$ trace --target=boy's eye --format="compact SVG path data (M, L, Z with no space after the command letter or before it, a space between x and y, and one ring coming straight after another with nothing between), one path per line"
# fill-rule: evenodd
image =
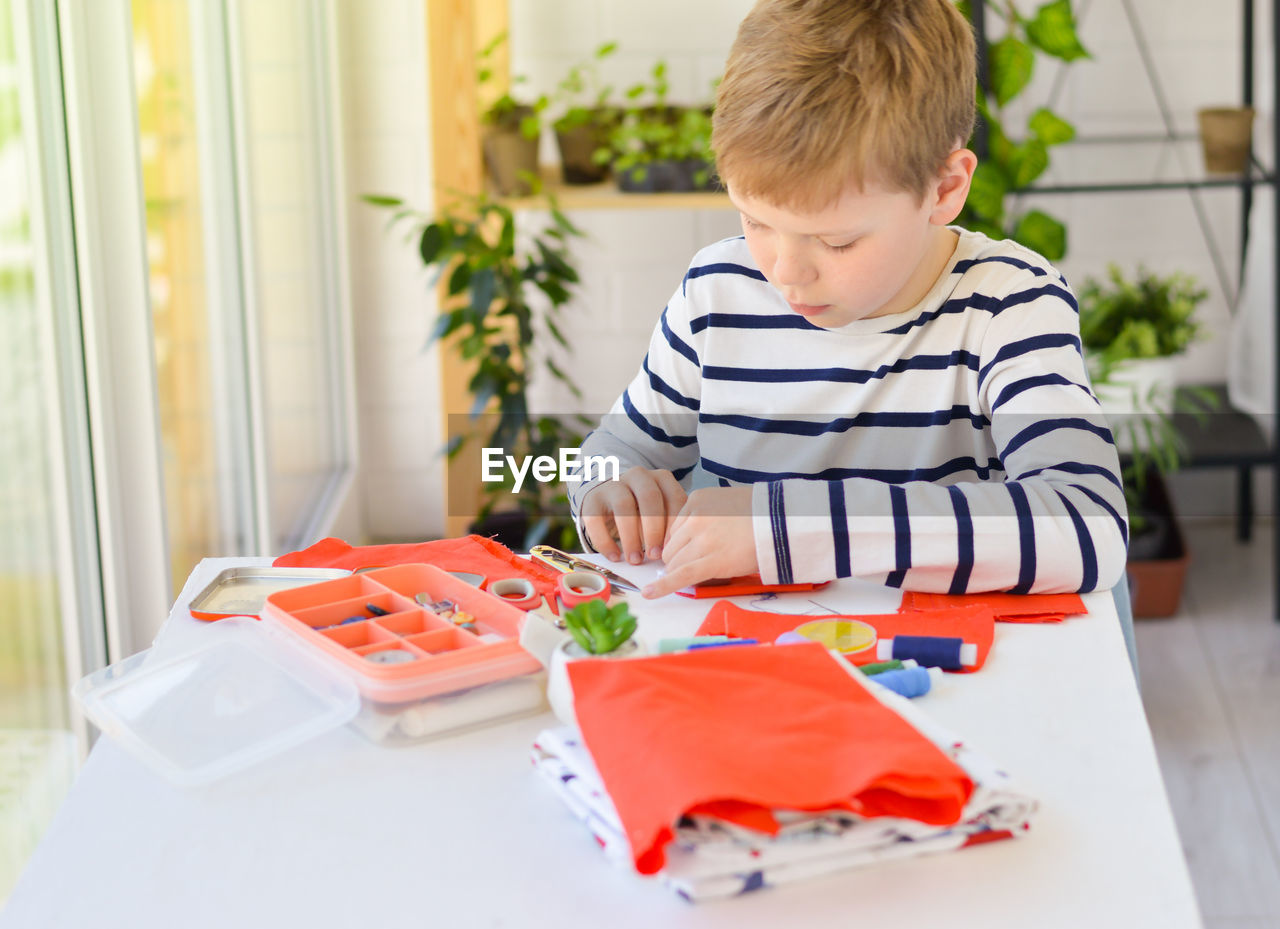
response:
M859 241L855 239L846 243L838 244L823 242L824 246L830 250L840 252L850 249Z

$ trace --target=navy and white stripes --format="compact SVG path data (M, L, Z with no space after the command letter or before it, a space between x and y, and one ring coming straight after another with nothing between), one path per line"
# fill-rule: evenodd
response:
M586 453L617 455L624 463L694 475L696 485L753 485L757 558L767 581L806 581L856 575L903 588L958 592L999 589L1032 592L1110 587L1123 569L1127 530L1115 446L1088 386L1079 340L1076 303L1063 278L1037 255L1016 245L961 231L952 265L924 301L909 312L825 331L795 314L755 268L742 238L727 239L700 252L659 320L640 372L584 446ZM587 486L569 489L575 511Z

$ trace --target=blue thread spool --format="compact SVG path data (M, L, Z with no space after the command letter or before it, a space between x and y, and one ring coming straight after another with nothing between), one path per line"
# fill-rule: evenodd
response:
M938 667L948 670L959 670L977 664L977 645L965 642L958 637L918 636L900 635L890 639L881 639L877 644L877 656L878 660L903 659L913 659L921 665L928 667Z
M658 650L660 654L667 654L673 652L686 650L695 644L728 641L730 637L723 635L664 638L659 641Z
M707 642L694 642L687 647L689 651L723 647L728 647L758 644L758 640L747 638L740 639L728 638L723 641Z
M915 667L886 671L868 678L876 683L887 688L904 697L913 698L926 694L930 691L932 683L932 676L929 669L924 667Z

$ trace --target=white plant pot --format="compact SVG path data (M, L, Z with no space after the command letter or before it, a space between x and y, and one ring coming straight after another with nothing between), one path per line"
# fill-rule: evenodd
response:
M586 652L573 640L569 639L559 644L552 653L548 667L547 698L553 712L563 724L577 727L577 722L573 704L573 694L567 671L567 665L573 661L588 660L613 660L644 656L647 650L633 637L613 652L603 655L592 655Z
M1143 420L1170 415L1173 410L1176 387L1176 371L1180 355L1146 359L1133 359L1119 363L1111 371L1108 382L1095 385L1095 391L1121 452L1132 451L1132 434L1135 428L1141 429Z

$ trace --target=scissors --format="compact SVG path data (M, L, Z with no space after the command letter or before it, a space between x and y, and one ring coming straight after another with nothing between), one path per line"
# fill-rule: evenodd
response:
M583 570L593 572L606 578L613 586L638 592L640 588L636 584L617 574L592 562L579 558L548 545L537 545L530 549L530 556L562 572Z

